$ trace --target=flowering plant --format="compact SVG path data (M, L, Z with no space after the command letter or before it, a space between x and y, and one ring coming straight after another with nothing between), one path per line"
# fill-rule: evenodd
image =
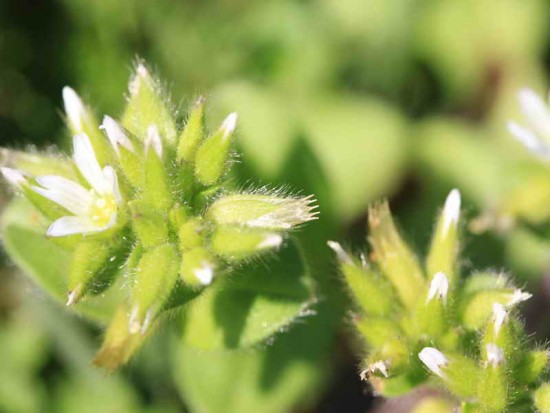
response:
M63 88L63 98L73 145L73 158L11 152L1 170L4 177L24 198L15 200L4 214L3 229L6 248L14 260L55 296L65 295L67 306L75 306L77 311L103 321L110 320L103 346L96 358L96 363L111 369L127 361L162 316L186 307L183 331L190 343L200 346L236 346L252 344L266 338L303 314L313 299L308 272L294 241L284 242L292 229L316 218L314 198L265 189L247 191L234 189L228 174L232 161L231 144L237 124L237 114L231 113L213 133L208 134L205 127L204 99L199 98L190 111L184 127L178 127L177 118L159 85L143 64L139 64L130 82L128 101L120 121L106 115L99 126L93 113L70 87ZM281 248L282 259L267 271L255 265L254 259ZM235 323L241 323L240 335L232 331ZM218 313L220 305L226 309L221 321ZM183 306L192 299L194 306Z

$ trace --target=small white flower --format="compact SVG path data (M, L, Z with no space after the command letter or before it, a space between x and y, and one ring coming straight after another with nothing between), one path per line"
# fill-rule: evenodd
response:
M50 175L36 177L37 186L32 186L33 190L48 199L60 205L73 214L59 218L47 229L47 235L55 237L81 233L83 234L103 231L115 225L118 206L121 200L116 173L110 165L101 169L96 157L89 139L85 134L73 136L74 158L76 166L90 186L89 190L78 183L63 177Z
M328 240L330 241L327 241L327 245L335 252L338 259L342 262L346 264L352 264L353 262L350 256L349 256L338 242L332 241Z
M442 272L437 272L434 276L431 282L426 302L427 303L436 297L440 299L445 302L448 294L449 284L447 276Z
M74 133L84 133L84 125L87 121L89 116L87 111L82 101L75 91L71 87L65 86L62 91L64 106L68 121L70 126Z
M432 347L425 347L418 355L420 359L425 365L428 369L438 376L442 378L446 377L441 367L445 367L448 363L448 360L445 355L438 350Z
M461 198L460 193L458 189L453 189L449 194L446 199L445 204L443 210L443 231L444 235L447 233L451 225L456 226L458 222L460 214Z
M504 353L502 349L495 344L493 343L488 343L486 346L487 364L492 366L495 367L501 364L504 360Z
M110 142L117 154L119 154L120 146L122 146L129 150L129 151L134 152L134 146L120 125L112 118L108 116L104 116L104 118L101 127L99 128L105 131Z
M521 89L518 95L521 109L528 127L526 127L513 122L508 122L508 131L530 151L547 160L550 160L550 108L532 89Z
M508 312L506 310L505 306L499 303L493 303L493 310L492 319L495 335L499 334L500 330L506 321L508 316Z

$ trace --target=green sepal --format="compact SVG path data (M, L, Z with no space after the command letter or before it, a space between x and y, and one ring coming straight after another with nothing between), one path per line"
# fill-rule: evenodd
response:
M204 98L200 97L196 102L193 107L183 130L180 135L177 150L177 160L192 163L194 160L196 151L204 137Z
M153 147L145 150L144 166L144 181L142 193L143 200L157 210L168 212L172 205L172 197L168 180L168 176L163 161Z
M228 159L232 132L228 133L224 128L220 128L205 140L200 146L196 152L195 159L195 176L203 185L210 186L218 182L225 172Z
M502 364L496 366L488 365L481 371L478 390L478 394L479 402L485 413L500 413L505 411L508 404L508 391L509 383L505 366Z
M277 233L259 229L234 226L218 226L214 231L210 240L210 247L212 251L226 260L231 261L239 261L256 256L263 252L277 248L281 245L283 239L281 235Z
M178 230L179 246L182 251L190 250L194 248L199 247L203 244L204 240L205 225L199 217L194 217L181 224Z
M369 208L369 223L370 233L369 240L373 248L375 261L379 266L384 274L392 283L396 290L398 295L402 302L408 309L415 309L419 297L421 297L426 285L426 280L415 255L410 249L398 232L393 221L387 201L373 205Z
M169 238L168 223L166 217L145 201L141 199L130 201L128 204L132 218L132 225L137 237L141 242L145 248L151 248L168 242Z
M168 100L164 98L158 81L152 77L146 67L140 63L137 67L134 75L129 84L129 90L130 94L122 119L122 124L126 129L139 138L145 139L149 126L153 124L157 125L161 136L168 144L175 143L176 137L176 129L169 105Z
M543 383L534 393L534 398L533 396L535 406L538 410L539 413L550 413L550 383Z
M548 350L544 349L542 350L538 350L527 352L519 363L517 369L517 374L516 378L521 382L525 384L532 384L541 376L548 367L549 355Z

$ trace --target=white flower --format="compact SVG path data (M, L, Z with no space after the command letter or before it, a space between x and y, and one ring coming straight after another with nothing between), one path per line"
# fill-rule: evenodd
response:
M521 109L528 127L526 127L513 122L508 122L508 129L515 137L519 141L529 150L539 156L550 161L550 109L546 103L531 89L521 89L518 95Z
M447 297L449 285L448 279L443 272L437 272L434 276L431 282L427 298L426 303L430 302L432 299L436 297L440 299L445 302Z
M96 157L89 139L85 134L73 136L74 160L79 171L90 186L89 190L80 184L63 177L52 175L40 176L35 179L37 184L31 188L41 195L67 209L72 215L61 217L52 224L47 231L47 235L54 237L83 233L100 232L112 227L116 221L118 205L121 201L116 173L110 165L101 169Z
M445 375L441 368L448 364L448 360L445 355L438 350L432 347L425 347L418 355L421 361L425 364L427 368L435 374L442 378L445 378Z

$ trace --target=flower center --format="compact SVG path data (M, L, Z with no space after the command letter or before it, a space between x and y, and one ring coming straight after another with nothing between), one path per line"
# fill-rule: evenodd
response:
M100 196L95 193L94 200L90 207L90 218L96 225L101 227L106 226L110 224L113 216L117 210L117 205L115 200L112 195L108 195Z

